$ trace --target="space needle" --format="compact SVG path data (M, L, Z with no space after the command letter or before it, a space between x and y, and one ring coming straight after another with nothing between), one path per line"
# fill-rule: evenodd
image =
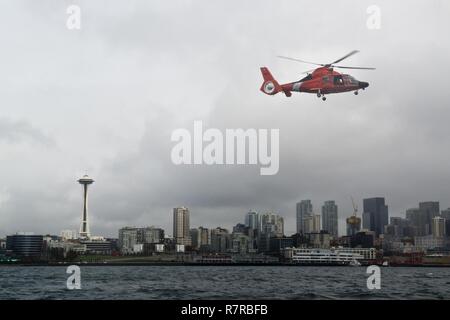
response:
M81 185L83 185L84 192L83 194L84 202L82 220L82 224L81 222L79 237L83 239L88 239L90 236L88 217L88 185L92 184L95 181L87 175L82 176L78 181Z

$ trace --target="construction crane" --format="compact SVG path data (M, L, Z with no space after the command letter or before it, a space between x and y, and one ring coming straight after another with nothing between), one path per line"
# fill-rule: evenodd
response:
M357 216L358 207L357 206L354 201L353 197L351 197L352 204L354 212L353 211L353 216Z

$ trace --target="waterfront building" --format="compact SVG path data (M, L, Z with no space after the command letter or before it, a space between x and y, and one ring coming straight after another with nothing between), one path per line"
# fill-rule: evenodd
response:
M132 227L124 227L119 230L118 241L118 245L121 252L125 254L134 252L133 251L134 245L138 244L139 243L138 236L138 228Z
M295 243L294 242L294 238L292 237L271 237L270 240L269 248L269 252L273 254L279 254L286 248L294 247Z
M139 228L139 234L140 238L139 238L141 243L149 243L153 244L156 243L160 243L164 240L165 234L163 229L151 226L149 227Z
M160 228L150 227L124 227L119 230L119 235L117 243L120 251L125 254L132 253L134 252L135 245L142 244L151 244L162 243L164 240L164 230Z
M329 200L330 201L325 201L323 206L322 207L322 230L328 231L328 232L333 238L337 239L338 235L338 207L335 203L335 201Z
M86 245L82 244L78 241L50 241L46 243L47 249L51 250L56 249L61 251L64 258L66 257L69 252L71 252L75 253L79 255L83 255L86 254L87 250Z
M441 237L436 237L432 235L428 235L424 236L414 237L414 243L416 248L423 251L432 250L439 250L445 248L446 244L445 238Z
M111 245L111 249L114 253L115 252L119 251L118 240L118 238L108 238L110 237L106 238L105 239L110 242Z
M173 209L173 236L176 244L181 244L187 246L191 246L191 241L189 232L190 230L190 215L189 210L185 207L178 207Z
M106 255L110 255L112 252L111 242L104 239L104 238L100 237L96 237L92 238L92 236L90 239L80 240L80 244L85 246L86 253L89 254Z
M6 250L11 251L15 255L19 257L30 258L38 258L41 256L43 249L43 244L44 244L42 235L36 235L31 232L19 232L13 235L7 236L6 241Z

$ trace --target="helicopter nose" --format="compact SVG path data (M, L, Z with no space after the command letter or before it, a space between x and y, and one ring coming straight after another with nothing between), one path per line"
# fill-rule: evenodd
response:
M360 81L359 83L359 87L363 89L368 87L369 85L369 83L368 82L364 82Z

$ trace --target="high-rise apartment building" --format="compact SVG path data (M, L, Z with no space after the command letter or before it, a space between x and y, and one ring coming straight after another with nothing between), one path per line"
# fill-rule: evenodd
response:
M188 208L184 207L178 207L173 209L173 236L175 244L179 244L189 246L191 245L190 230L190 221L189 212Z
M432 219L432 235L437 238L441 238L445 237L446 233L446 230L445 219L439 216L437 216Z

